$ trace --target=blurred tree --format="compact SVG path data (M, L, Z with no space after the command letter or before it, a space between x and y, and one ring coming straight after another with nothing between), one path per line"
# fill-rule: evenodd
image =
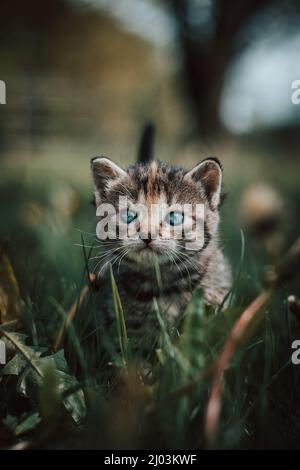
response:
M21 0L2 0L0 20L0 78L7 83L7 105L1 107L0 122L0 149L7 151L11 146L25 149L38 155L39 150L46 140L58 141L67 137L83 141L88 135L98 139L101 134L107 139L126 138L131 132L134 136L139 123L135 116L148 108L148 103L159 94L155 91L162 81L155 67L155 58L152 44L120 26L119 22L104 9L99 9L73 0ZM0 159L5 152L0 153Z
M299 3L295 0L288 0L281 4L276 0L242 0L231 2L224 0L168 0L172 15L176 18L178 37L183 53L183 65L187 89L196 118L198 128L203 136L215 136L222 128L219 116L219 108L225 76L229 66L238 54L241 54L248 45L253 36L247 34L249 24L262 12L269 6L266 23L259 22L259 28L254 33L259 29L260 35L271 22L276 27L283 28L281 15L291 20L297 11L299 14Z

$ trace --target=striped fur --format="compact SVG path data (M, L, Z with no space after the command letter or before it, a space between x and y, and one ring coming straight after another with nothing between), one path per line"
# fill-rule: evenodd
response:
M100 257L97 269L105 279L107 275L103 269L103 264L112 262L124 306L127 322L135 327L142 323L153 311L153 298L157 297L168 321L172 323L182 316L195 288L202 288L205 303L209 305L220 305L231 286L231 275L230 268L219 246L218 239L219 209L222 199L221 189L222 171L220 163L215 159L206 159L190 171L155 161L145 164L137 164L124 171L105 157L98 157L92 160L92 169L96 190L96 204L110 203L118 207L119 196L126 196L131 204L142 203L148 207L152 204L204 204L205 210L204 215L205 242L203 247L197 251L185 250L185 240L170 239L166 240L152 240L147 246L142 239L133 242L121 240L102 242L102 263ZM158 263L161 276L161 288L158 287L157 276L154 267L154 258ZM144 230L143 221L136 220L135 225L140 234ZM157 228L160 234L163 229L160 224Z

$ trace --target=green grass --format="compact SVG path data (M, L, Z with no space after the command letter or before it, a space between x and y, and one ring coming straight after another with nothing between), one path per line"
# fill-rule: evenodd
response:
M253 242L248 233L242 234L235 218L241 191L246 183L251 181L252 175L236 177L231 173L226 189L230 189L227 203L222 210L221 240L234 267L235 280L228 307L217 316L206 310L202 303L201 292L196 291L183 323L171 329L166 325L159 301L155 303L156 317L150 333L148 324L140 334L143 341L147 339L152 349L147 358L132 349L133 333L126 330L126 319L114 277L111 272L111 284L116 316L116 326L105 332L99 323L99 303L102 293L91 290L75 310L74 318L68 328L61 348L55 352L54 344L72 306L86 284L87 259L91 254L88 248L84 251L80 244L92 245L94 237L94 209L90 203L90 189L87 183L81 184L79 179L65 175L59 179L52 173L24 178L15 171L2 172L0 187L0 246L10 261L20 288L21 310L21 326L2 337L8 344L8 364L0 369L0 443L3 449L21 444L35 448L209 448L204 429L205 413L212 381L211 366L217 358L236 319L263 288L263 273L265 265L274 262L260 241ZM288 309L286 299L289 294L299 294L299 278L275 293L263 313L260 324L235 353L226 374L220 426L213 448L278 448L299 446L300 426L299 367L290 364L292 339L300 339L300 324ZM276 181L288 203L290 222L281 229L284 236L282 251L286 250L299 233L299 223L296 219L299 194L297 184L273 168L272 181Z

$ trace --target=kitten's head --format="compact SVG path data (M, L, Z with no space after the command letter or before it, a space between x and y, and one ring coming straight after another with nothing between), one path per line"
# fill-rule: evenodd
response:
M145 164L139 164L131 167L126 171L121 168L106 157L97 157L92 160L92 171L95 184L95 199L101 227L106 233L107 240L103 242L111 252L112 260L125 262L129 259L138 263L145 263L152 262L155 256L159 262L170 262L175 263L183 259L186 255L190 256L190 252L204 252L212 239L216 237L217 228L219 220L219 209L221 198L222 169L218 159L208 158L197 165L191 170L171 166L155 161ZM109 207L114 208L109 214Z

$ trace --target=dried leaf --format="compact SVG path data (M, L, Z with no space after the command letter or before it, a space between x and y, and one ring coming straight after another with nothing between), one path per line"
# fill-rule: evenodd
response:
M10 262L6 255L2 252L0 255L0 323L7 322L13 320L18 319L20 315L20 306L21 304L19 287L12 267Z

